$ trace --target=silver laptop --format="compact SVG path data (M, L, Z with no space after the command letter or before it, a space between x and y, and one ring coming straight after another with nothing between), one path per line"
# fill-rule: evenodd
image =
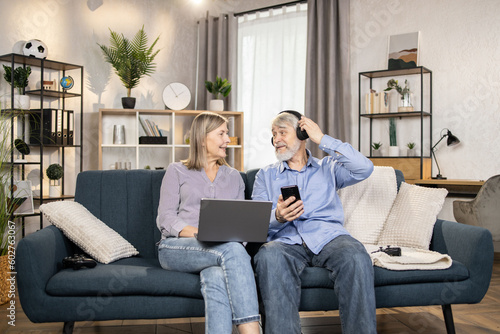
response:
M266 242L268 231L272 206L272 202L268 201L237 200L217 199L212 199L202 198L201 203L197 239L201 241L214 242L225 242L229 241L246 242Z

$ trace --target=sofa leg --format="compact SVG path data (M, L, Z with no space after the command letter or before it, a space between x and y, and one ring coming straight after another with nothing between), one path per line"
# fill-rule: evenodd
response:
M71 334L73 333L74 325L74 321L70 321L68 322L64 322L63 333L64 334Z
M447 332L447 334L455 334L455 330L453 316L451 306L450 304L445 304L447 305L442 305L443 314L446 328Z

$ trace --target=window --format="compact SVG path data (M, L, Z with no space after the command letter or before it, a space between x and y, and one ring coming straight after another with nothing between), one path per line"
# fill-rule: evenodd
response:
M271 146L271 136L270 123L273 117L283 110L291 109L304 113L307 29L307 3L299 5L250 14L240 17L238 21L238 55L237 110L244 111L245 131L245 146L244 169L258 168L277 161Z

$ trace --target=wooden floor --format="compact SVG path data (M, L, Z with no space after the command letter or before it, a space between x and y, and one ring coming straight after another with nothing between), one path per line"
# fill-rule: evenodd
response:
M500 333L500 257L496 256L490 288L481 303L472 305L456 305L452 306L456 330L460 334ZM74 333L79 334L103 333L110 334L140 334L144 333L161 334L204 334L204 318L184 318L182 319L143 320L108 321L98 322L76 322ZM446 333L441 307L436 306L428 307L414 307L383 309L377 309L377 329L379 334L392 334L396 333L415 334L421 334ZM62 333L62 323L35 324L31 323L20 309L16 309L14 327L8 324L7 304L0 306L0 333ZM333 312L301 312L302 322L302 330L304 334L341 333L340 322L337 311ZM16 299L16 305L20 305Z

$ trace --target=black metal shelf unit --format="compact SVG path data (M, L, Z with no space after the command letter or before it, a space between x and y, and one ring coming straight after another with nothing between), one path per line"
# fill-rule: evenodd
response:
M30 117L39 116L40 127L39 132L39 142L28 145L39 150L39 159L35 161L18 162L14 161L14 130L15 122L21 122L13 116L11 120L11 161L6 163L11 164L11 184L13 184L15 169L19 170L23 181L26 177L26 166L33 165L38 165L40 169L40 194L43 195L44 154L48 154L57 151L61 159L60 164L66 169L65 151L68 147L79 151L79 155L75 150L75 155L79 160L79 164L75 164L75 168L79 168L80 173L83 169L83 145L82 141L83 123L83 102L84 70L83 66L51 60L32 57L12 53L0 56L0 62L8 63L13 70L16 66L31 67L39 70L40 87L35 89L24 89L23 93L35 98L31 102L39 102L39 108L24 110L14 108L14 86L11 82L11 108L2 109L1 112L13 115L26 115ZM78 129L74 128L74 142L70 144L56 143L44 143L43 137L44 115L43 109L49 109L44 107L44 101L52 102L58 99L62 110L66 110L65 98L79 98L79 112L74 113L74 123L79 125ZM65 90L45 89L43 84L44 74L58 71L62 78L70 74L80 78L80 85L79 92L69 92ZM71 199L75 196L64 194L64 175L61 182L62 195L58 197L33 196L33 200L40 205L47 201ZM21 214L14 217L22 220L22 231L24 236L24 219L27 217L40 216L40 228L43 228L43 217L35 207L35 212L31 214ZM27 131L31 131L29 125L26 125L26 120L23 116L21 126L24 137ZM29 79L36 80L33 72ZM75 135L78 130L80 136Z
M383 119L387 119L396 117L400 119L409 118L420 118L420 153L418 157L420 158L420 178L424 178L423 171L423 158L431 158L432 134L432 71L424 66L419 66L414 68L391 70L378 70L374 71L360 72L358 76L358 148L361 152L362 136L362 118L369 118L369 148L370 150L369 157L372 158L372 152L371 148L372 144L373 124L373 120ZM369 79L369 89L373 89L373 79L392 77L411 76L420 76L420 91L416 93L420 95L420 106L422 110L418 111L413 111L381 113L375 114L362 113L362 97L366 92L362 92L362 82ZM428 154L424 154L424 119L429 118L429 143ZM428 89L429 97L428 110L424 110L424 89ZM424 85L424 77L428 75L428 85ZM408 158L400 156L391 158Z

